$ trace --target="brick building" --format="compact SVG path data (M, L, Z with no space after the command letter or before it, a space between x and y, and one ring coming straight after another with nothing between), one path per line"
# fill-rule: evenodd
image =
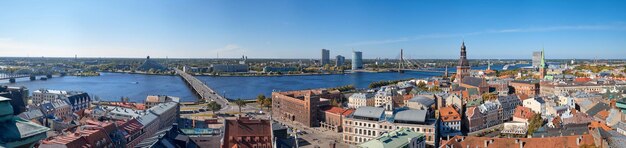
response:
M337 132L341 132L342 130L342 125L343 119L354 112L354 109L344 109L337 107L331 106L326 107L322 108L320 116L320 126L323 128Z
M538 82L530 81L512 81L508 84L512 87L513 87L515 93L518 94L522 94L530 96L535 96L540 94L540 86Z
M336 97L335 93L331 93L324 89L317 90L302 90L298 91L278 92L272 92L272 113L274 117L280 120L296 122L306 126L313 127L319 126L319 107L323 106L328 105L329 99L326 98L334 98Z
M221 147L224 148L272 148L272 128L271 124L269 120L252 119L241 117L237 119L229 119L225 120L224 135Z

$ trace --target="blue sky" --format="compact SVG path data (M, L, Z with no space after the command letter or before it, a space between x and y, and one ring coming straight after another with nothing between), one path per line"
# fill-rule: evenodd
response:
M80 57L141 57L200 58L229 57L238 57L244 54L251 58L320 58L322 48L330 49L332 58L339 53L349 58L353 49L363 51L364 58L399 58L399 49L404 49L408 58L457 58L461 41L465 39L469 59L492 58L530 58L531 52L545 48L547 58L625 58L626 52L626 1L489 1L485 3L462 1L364 1L351 0L333 1L329 0L313 1L289 0L258 1L254 0L162 1L139 0L135 1L114 0L108 1L62 1L0 1L0 56L41 56L72 57L76 54Z

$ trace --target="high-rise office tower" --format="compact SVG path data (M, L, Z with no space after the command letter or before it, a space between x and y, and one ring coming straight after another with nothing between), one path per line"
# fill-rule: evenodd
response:
M321 66L326 66L324 65L330 64L329 51L330 53L330 51L326 49L322 49L322 55L321 62Z
M343 66L345 62L345 57L340 55L337 55L336 58L336 63L335 65L336 67Z
M540 67L541 63L541 61L542 51L535 51L534 53L533 51L532 58L532 66L536 68Z
M362 52L358 51L353 51L352 62L352 70L358 70L363 69L362 54Z

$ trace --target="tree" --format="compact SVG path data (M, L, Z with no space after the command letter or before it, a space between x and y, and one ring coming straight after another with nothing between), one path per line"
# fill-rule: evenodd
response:
M425 82L421 81L419 83L418 81L417 87L422 90L427 90L429 89L425 86L427 85Z
M259 104L259 106L263 106L264 101L266 98L263 94L259 94L256 99L257 104Z
M541 116L541 114L533 114L529 122L528 134L531 135L539 128L542 126L543 126L543 120Z
M432 87L428 90L431 91L435 91L433 92L440 91L440 87L436 85Z
M240 114L241 112L241 107L245 107L246 106L246 102L245 101L240 99L239 97L234 103L238 106L239 112Z
M214 101L211 101L211 102L207 104L208 109L212 111L214 113L216 112L214 111L219 111L222 107L221 105Z
M493 100L497 99L497 95L493 93L486 93L482 94L483 103L484 102L488 100Z
M272 99L271 98L268 98L264 99L263 103L263 107L266 107L269 111L269 109L272 105Z

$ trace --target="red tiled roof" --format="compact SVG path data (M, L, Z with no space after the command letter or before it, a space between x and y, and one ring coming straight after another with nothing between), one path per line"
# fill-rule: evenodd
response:
M351 114L356 110L353 109L349 109L345 110L342 114L342 116L347 116Z
M518 118L527 119L531 119L534 114L530 108L525 107L521 106L517 106L514 112L514 115L513 116Z
M596 116L600 117L602 120L607 120L605 119L609 116L609 112L607 110L603 110L599 112L598 112Z
M525 99L529 99L529 96L525 94L518 94L518 98L522 101L527 100Z
M564 125L569 124L581 124L593 122L593 118L585 113L577 112L572 112L572 114L573 116L569 118L565 118L563 119L563 123Z
M130 134L126 136L133 135L131 134L140 131L143 127L136 119L132 119L122 124L119 128L125 130L125 131Z
M603 123L600 121L594 121L590 123L588 127L591 129L601 128L606 131L610 131L614 129L610 127L607 124Z
M341 113L345 112L345 109L344 109L337 107L331 106L333 107L329 107L322 109L325 113L326 112L338 115L343 114Z
M454 107L442 107L439 111L441 120L445 122L454 121L459 121L461 120L460 115L456 110Z
M574 81L576 82L583 83L591 81L593 79L585 77L580 77L582 78L576 78Z
M272 143L271 138L271 134L272 130L269 120L265 120L242 118L237 119L227 119L225 122L225 127L224 140L222 144L222 148L229 148L234 146L243 147L253 147L257 146L266 147L271 147Z
M110 102L109 104L114 106L118 106L122 107L135 109L140 110L145 110L146 108L145 109L145 104L140 103L136 103L120 102Z
M520 142L524 148L539 148L562 147L579 147L583 145L595 145L594 141L593 136L589 134L584 135L568 136L555 137L537 138L493 138L485 137L463 136L456 136L445 142L441 144L440 148L444 148L447 146L458 148L472 147L485 147L485 143L487 143L486 147L491 148L499 148L520 147Z
M467 108L466 115L469 119L470 118L476 113L474 113L476 109L476 106L472 106L472 107Z
M413 95L409 94L403 96L403 100L409 100L413 98Z

